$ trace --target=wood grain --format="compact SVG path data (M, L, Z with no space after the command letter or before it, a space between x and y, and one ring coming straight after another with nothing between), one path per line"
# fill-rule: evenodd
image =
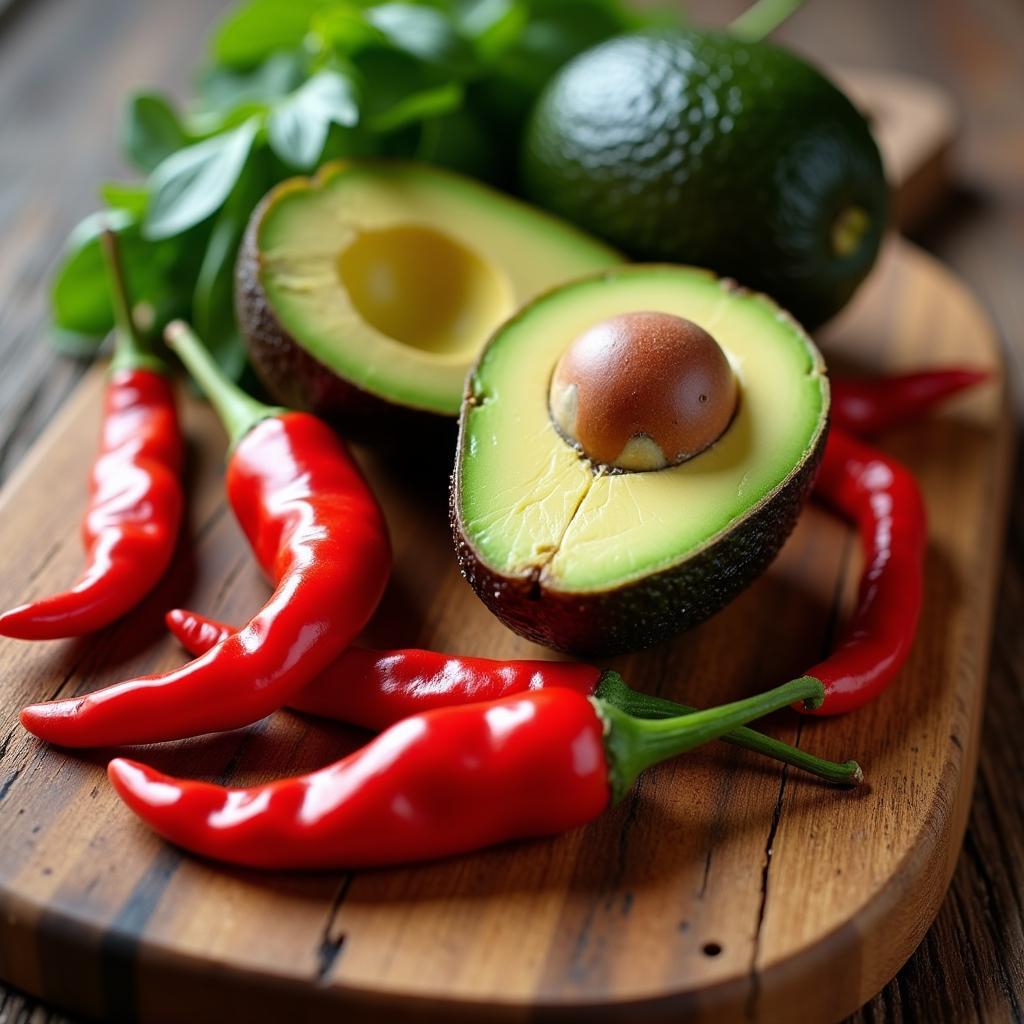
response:
M563 1019L686 1016L695 1020L830 1021L876 992L917 945L938 908L960 847L975 763L1009 446L1002 390L995 385L892 443L922 479L932 521L927 603L921 635L900 686L857 716L814 723L780 715L773 732L832 758L860 757L871 784L844 794L725 747L702 751L652 772L629 799L585 831L414 868L304 877L224 870L181 855L152 836L119 804L102 776L108 750L82 756L43 747L17 727L16 708L34 699L77 694L126 675L166 668L182 660L161 630L161 610L183 602L228 619L242 620L267 592L222 501L222 440L205 407L189 402L186 421L192 445L191 525L171 575L137 613L93 639L52 645L0 644L6 678L0 794L0 975L56 1003L102 1019L212 1020L236 1007L252 1020L279 1020L286 1006L319 1020L334 1012L371 1020L382 1004L425 1020L471 1015L513 1019L538 1010ZM770 572L723 613L676 642L613 663L634 685L701 705L735 697L789 677L818 656L855 593L857 555L846 527L812 507ZM446 527L443 466L411 471L363 450L361 458L387 509L396 549L396 577L366 639L501 656L539 653L492 618L458 576ZM823 341L833 361L888 370L966 358L999 371L999 349L984 317L956 279L907 244L893 241L874 280ZM91 454L101 380L93 372L13 477L0 500L0 549L9 553L0 606L52 589L71 576L80 556L74 529L80 503L79 477ZM144 759L175 773L243 784L321 766L359 741L344 729L282 713L246 730L143 750ZM819 969L830 976L828 988L808 983Z
M155 83L181 92L201 50L199 41L225 1L91 0L88 5L32 0L20 4L0 26L0 224L6 242L0 261L0 479L11 472L82 372L77 363L57 359L44 343L46 274L69 227L95 206L95 182L122 174L113 144L117 98L130 88ZM998 322L1018 384L1024 355L1024 308L1019 297L1024 264L1024 153L1020 96L1024 88L1024 67L1019 59L1024 10L1010 0L915 0L895 5L885 0L839 0L807 4L783 29L779 38L819 61L899 67L943 83L956 96L964 133L953 167L956 188L919 238L970 281ZM996 1021L1024 1019L1024 907L1024 797L1017 781L1024 773L1024 746L1018 740L1024 721L1024 633L1018 628L1024 611L1024 464L1017 464L1011 528L999 604L980 767L970 827L949 897L920 948L892 983L855 1016L859 1024L911 1021ZM65 1024L68 1018L17 992L0 990L0 1019L21 1024ZM688 0L695 23L723 23L744 5L744 0ZM326 957L338 936L324 935ZM74 969L68 962L51 970Z

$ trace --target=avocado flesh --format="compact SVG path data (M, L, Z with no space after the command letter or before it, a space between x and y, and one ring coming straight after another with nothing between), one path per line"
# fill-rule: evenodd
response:
M466 373L488 335L522 304L555 284L621 262L610 249L551 217L460 176L417 164L349 163L328 167L314 181L296 180L276 189L255 214L246 258L257 262L256 287L240 293L239 312L243 329L259 320L260 330L246 333L266 336L269 319L276 344L297 345L320 366L362 392L391 403L445 415L457 415ZM276 393L275 381L263 374L266 384Z
M825 436L829 391L820 355L798 325L769 300L701 271L676 266L627 267L565 286L533 303L494 336L469 380L453 496L453 515L464 568L485 601L513 627L533 638L568 650L628 649L661 639L678 620L685 626L699 621L756 575L788 534ZM637 310L656 310L686 317L710 332L727 355L739 382L740 402L730 426L714 446L681 465L651 472L598 473L554 428L547 405L547 382L561 353L572 340L600 319ZM631 591L628 614L652 617L648 606L677 600L658 581L701 555L712 555L711 577L702 569L698 588L709 587L705 598L690 585L684 616L669 607L658 608L652 630L619 622L609 595ZM755 532L730 552L729 535L751 517L759 518ZM588 617L614 633L608 637L590 635ZM565 606L549 616L542 606L549 597ZM510 594L527 595L512 613L501 606L517 602ZM557 623L566 606L570 623Z

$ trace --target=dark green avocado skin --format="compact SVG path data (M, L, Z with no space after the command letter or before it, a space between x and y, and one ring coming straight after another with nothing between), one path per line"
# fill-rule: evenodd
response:
M618 589L602 593L574 595L547 590L532 578L499 576L480 561L462 529L458 513L459 478L462 444L451 486L450 521L461 571L483 603L508 627L531 641L578 656L607 657L648 648L697 625L728 604L769 566L792 531L811 488L828 436L824 429L800 466L771 494L722 535L678 566Z
M707 267L773 297L809 329L823 323L846 304L875 261L887 217L888 193L879 152L865 120L840 90L810 65L784 50L762 43L744 43L723 34L698 29L619 36L578 56L554 78L538 101L523 140L522 183L526 196L641 260L689 263ZM852 203L864 209L869 221L861 243L844 257L833 250L830 231L838 213Z

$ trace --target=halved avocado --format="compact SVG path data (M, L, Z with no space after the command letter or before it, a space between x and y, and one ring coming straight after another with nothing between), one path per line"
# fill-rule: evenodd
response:
M451 495L452 528L462 571L484 603L513 630L539 643L574 653L611 654L647 647L698 623L722 607L766 568L793 527L825 444L830 393L822 357L801 326L769 299L696 268L654 265L625 267L559 287L522 310L492 337L467 381ZM680 464L644 472L617 472L593 464L555 427L549 407L549 382L564 350L596 324L641 310L688 319L716 339L736 377L738 399L730 423L712 445Z
M236 311L257 373L276 401L336 418L379 411L383 403L448 416L458 415L466 374L490 333L525 302L557 284L622 262L616 253L567 224L467 178L426 165L396 162L341 162L325 166L314 179L291 179L272 190L253 213L239 256L236 279Z

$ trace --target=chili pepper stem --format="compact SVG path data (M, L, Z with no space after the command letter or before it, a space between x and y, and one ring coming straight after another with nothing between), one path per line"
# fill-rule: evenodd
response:
M163 374L167 374L167 367L163 360L153 352L140 335L135 325L130 308L127 285L116 234L109 228L102 232L100 238L112 300L115 324L115 351L110 371L144 369Z
M739 726L797 702L804 702L810 709L820 706L824 698L824 688L818 679L802 677L750 698L675 718L659 719L636 718L608 703L592 699L598 714L605 723L612 801L617 803L630 790L637 777L647 768L725 735Z
M751 729L741 726L720 737L722 741L746 749L807 772L831 784L843 786L857 786L863 781L863 772L857 761L851 760L841 763L818 757ZM629 687L618 673L606 670L602 675L594 695L633 717L652 719L674 718L695 713L698 709L659 697L638 692Z
M182 320L174 320L165 327L165 341L178 356L216 411L228 434L231 449L259 422L286 412L285 408L269 406L247 394L226 377L191 327Z

